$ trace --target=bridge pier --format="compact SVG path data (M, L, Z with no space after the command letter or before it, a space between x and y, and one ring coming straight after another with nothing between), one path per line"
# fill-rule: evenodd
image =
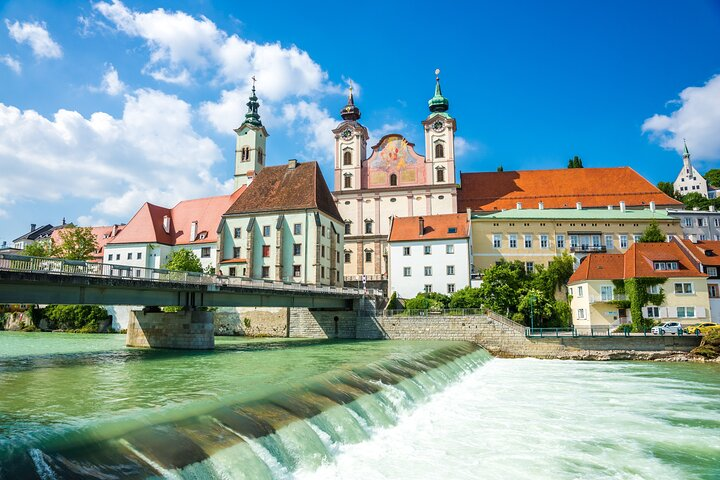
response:
M177 312L155 312L131 311L127 330L126 347L145 347L156 348L201 350L214 348L214 332L213 313L204 311L188 310Z

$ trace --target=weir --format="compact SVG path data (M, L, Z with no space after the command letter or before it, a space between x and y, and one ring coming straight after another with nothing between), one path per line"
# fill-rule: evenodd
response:
M358 442L368 439L376 429L391 426L404 414L488 360L490 355L470 342L459 342L415 355L394 356L348 370L336 370L260 397L239 400L232 396L219 401L162 411L139 417L121 419L86 429L60 433L39 443L15 441L10 451L0 452L0 478L76 478L80 476L96 478L144 478L160 476L172 478L231 478L266 479L283 478L300 469L314 469L331 459L338 445Z

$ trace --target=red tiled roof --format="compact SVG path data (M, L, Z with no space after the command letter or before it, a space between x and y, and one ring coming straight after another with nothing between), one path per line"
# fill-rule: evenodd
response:
M124 229L125 225L116 225L114 226L96 226L90 227L93 235L95 236L98 248L97 252L93 253L93 260L102 260L103 256L103 252L105 245L114 239L113 233L113 229L115 229L115 237ZM51 237L52 241L58 246L62 241L59 233L66 227L60 227L53 230Z
M630 167L618 167L614 168L586 168L467 173L461 173L461 187L458 191L458 212L468 209L490 211L516 208L518 202L522 203L524 208L537 208L539 202L544 202L544 208L575 208L577 202L581 202L583 207L593 208L606 207L611 204L618 205L621 200L629 207L648 206L652 200L658 206L680 206L680 202L668 196L649 182Z
M226 211L226 215L269 212L287 210L317 209L339 221L343 222L331 193L317 163L313 162L299 163L292 169L285 165L266 167L257 173L244 194L237 199Z
M720 241L698 241L694 244L691 240L685 239L680 240L685 247L695 259L704 265L715 266L720 266Z
M623 254L590 254L582 260L577 269L569 279L568 284L589 280L611 280L623 278L624 262Z
M467 214L452 214L406 217L394 217L392 223L391 231L389 237L390 242L397 241L430 240L460 238L467 238L469 235L469 222ZM424 224L424 233L420 236L420 220L422 217ZM449 232L450 227L456 229L454 233Z
M217 231L223 212L246 190L243 186L230 195L203 198L199 199L182 201L171 209L151 204L146 202L125 227L122 232L109 242L113 244L142 243L157 243L169 245L204 244L217 242ZM191 226L194 221L198 222L195 242L190 240ZM164 216L170 216L170 231L166 233L163 227Z

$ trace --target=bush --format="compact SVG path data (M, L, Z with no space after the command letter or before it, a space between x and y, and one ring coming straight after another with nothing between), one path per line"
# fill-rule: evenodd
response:
M482 308L483 302L480 289L471 287L469 286L457 291L450 297L449 308Z
M720 329L715 328L708 333L703 337L700 345L690 352L710 359L716 358L720 356Z
M44 317L47 321L50 329L59 329L84 333L94 333L98 331L100 324L108 318L108 314L106 309L100 306L82 305L48 305L42 312ZM35 315L33 315L33 324L35 321Z

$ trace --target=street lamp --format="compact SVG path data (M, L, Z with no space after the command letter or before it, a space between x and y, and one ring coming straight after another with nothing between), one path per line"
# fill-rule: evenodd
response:
M535 297L532 293L530 296L531 317L531 333L535 332L534 331L534 305Z

